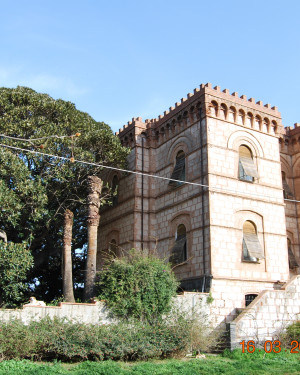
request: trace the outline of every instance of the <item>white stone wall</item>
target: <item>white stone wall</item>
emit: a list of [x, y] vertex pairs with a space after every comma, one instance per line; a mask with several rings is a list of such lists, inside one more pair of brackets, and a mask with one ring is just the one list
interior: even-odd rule
[[57, 317], [58, 318], [65, 318], [73, 322], [97, 324], [109, 324], [114, 321], [109, 315], [109, 313], [103, 302], [97, 302], [93, 304], [81, 303], [70, 303], [62, 302], [57, 306], [36, 306], [24, 305], [22, 309], [0, 309], [0, 321], [8, 321], [12, 319], [20, 319], [24, 324], [28, 324], [31, 321], [37, 321], [47, 316], [51, 318]]
[[267, 340], [274, 340], [278, 339], [278, 335], [289, 325], [295, 321], [300, 320], [300, 276], [295, 276], [280, 290], [265, 290], [230, 324], [231, 348], [240, 347], [239, 343], [243, 340], [247, 341], [252, 340], [258, 343], [262, 343]]
[[[57, 306], [41, 306], [25, 305], [20, 309], [0, 309], [0, 321], [8, 321], [14, 319], [18, 319], [27, 324], [31, 321], [37, 321], [47, 316], [51, 318], [65, 318], [70, 321], [89, 324], [110, 324], [117, 321], [117, 320], [113, 318], [106, 307], [104, 301], [93, 303], [70, 303], [62, 302]], [[207, 304], [208, 293], [186, 293], [176, 296], [173, 300], [174, 308], [189, 314], [194, 310], [199, 312], [199, 315], [208, 317], [210, 314], [210, 304]]]
[[[210, 197], [209, 198], [211, 242], [211, 253], [212, 275], [217, 278], [226, 278], [237, 281], [251, 280], [275, 282], [279, 280], [287, 282], [289, 275], [284, 204], [282, 190], [279, 147], [278, 139], [273, 135], [252, 129], [247, 129], [243, 126], [216, 118], [212, 117], [208, 119], [208, 148]], [[242, 255], [243, 223], [247, 220], [253, 221], [257, 227], [258, 237], [264, 253], [265, 258], [258, 263], [242, 262]], [[238, 175], [238, 149], [241, 144], [249, 145], [253, 153], [253, 158], [258, 170], [259, 178], [252, 183], [239, 180]]]

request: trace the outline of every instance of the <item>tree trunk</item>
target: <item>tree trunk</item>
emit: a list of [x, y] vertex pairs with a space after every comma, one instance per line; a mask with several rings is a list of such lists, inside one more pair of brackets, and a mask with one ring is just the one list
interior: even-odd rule
[[100, 217], [99, 213], [100, 203], [100, 197], [103, 183], [101, 179], [96, 176], [88, 176], [88, 195], [87, 199], [88, 211], [88, 249], [87, 254], [85, 279], [84, 296], [84, 301], [89, 301], [94, 295], [94, 286], [96, 274], [97, 241], [98, 228], [99, 224]]
[[63, 248], [63, 294], [66, 302], [75, 302], [73, 290], [72, 269], [72, 261], [71, 248], [72, 234], [73, 218], [73, 214], [70, 210], [66, 209], [64, 216], [64, 225]]

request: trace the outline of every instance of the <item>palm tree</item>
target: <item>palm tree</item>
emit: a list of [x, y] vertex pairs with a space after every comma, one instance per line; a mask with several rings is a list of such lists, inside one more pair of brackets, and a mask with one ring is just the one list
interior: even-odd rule
[[88, 212], [88, 247], [86, 265], [84, 296], [84, 301], [89, 301], [93, 297], [96, 272], [97, 241], [97, 236], [100, 217], [99, 213], [100, 203], [100, 197], [102, 189], [103, 183], [101, 179], [96, 176], [89, 176], [87, 181], [88, 185], [88, 194], [87, 198]]
[[64, 225], [63, 248], [63, 294], [66, 302], [75, 302], [73, 290], [72, 269], [72, 263], [71, 246], [72, 236], [73, 216], [73, 212], [68, 209], [66, 209], [64, 213]]

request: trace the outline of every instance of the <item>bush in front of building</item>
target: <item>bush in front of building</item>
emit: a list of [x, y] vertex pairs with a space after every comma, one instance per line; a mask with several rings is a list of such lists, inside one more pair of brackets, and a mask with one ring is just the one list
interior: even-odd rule
[[300, 341], [300, 321], [297, 321], [292, 324], [288, 326], [284, 332], [280, 335], [280, 339], [281, 341], [284, 346], [289, 348], [293, 348], [293, 353], [297, 353], [299, 349]]
[[106, 360], [144, 360], [154, 358], [167, 358], [185, 354], [189, 346], [189, 338], [188, 325], [174, 321], [172, 324], [162, 321], [154, 325], [139, 321], [123, 322], [107, 325], [96, 325], [76, 323], [56, 318], [52, 319], [47, 317], [38, 322], [33, 321], [28, 325], [24, 325], [20, 320], [12, 320], [8, 322], [0, 322], [0, 354], [1, 360], [13, 359], [60, 360], [69, 362], [87, 360], [97, 361]]
[[111, 259], [99, 274], [99, 280], [97, 284], [99, 298], [105, 301], [110, 310], [116, 317], [128, 319], [133, 318], [150, 322], [158, 319], [164, 314], [170, 312], [172, 298], [176, 293], [178, 287], [178, 283], [174, 274], [171, 269], [171, 266], [156, 256], [147, 252], [133, 249], [121, 257]]

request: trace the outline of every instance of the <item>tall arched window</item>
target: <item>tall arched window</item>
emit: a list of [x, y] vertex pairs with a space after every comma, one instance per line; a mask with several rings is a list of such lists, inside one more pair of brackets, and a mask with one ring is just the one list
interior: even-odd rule
[[257, 235], [257, 231], [255, 225], [250, 221], [245, 221], [243, 227], [243, 261], [256, 262], [260, 259], [264, 259], [264, 257], [263, 250], [261, 246]]
[[117, 176], [115, 175], [112, 180], [112, 195], [113, 193], [112, 199], [112, 203], [113, 207], [117, 205], [118, 203], [118, 187], [119, 181]]
[[[183, 181], [185, 181], [185, 154], [183, 151], [179, 151], [177, 154], [176, 159], [176, 163], [171, 176], [171, 179]], [[170, 180], [169, 185], [175, 186], [179, 186], [183, 184], [182, 182], [175, 181], [171, 181]]]
[[299, 265], [296, 259], [292, 249], [292, 244], [290, 239], [288, 237], [287, 241], [288, 251], [289, 267], [290, 269], [294, 269], [298, 267], [299, 267]]
[[179, 264], [187, 260], [187, 244], [186, 231], [186, 227], [182, 224], [180, 224], [177, 228], [175, 239], [175, 242], [171, 253], [170, 262], [173, 264]]
[[242, 144], [239, 148], [239, 179], [244, 181], [253, 182], [254, 178], [258, 178], [258, 175], [256, 167], [253, 159], [251, 150], [246, 146]]

